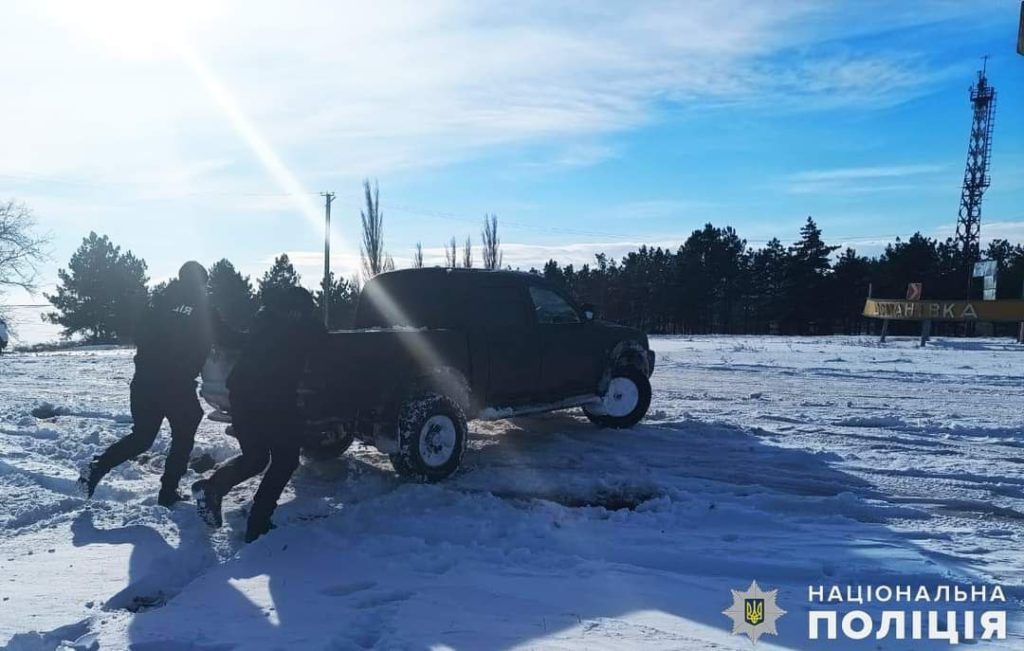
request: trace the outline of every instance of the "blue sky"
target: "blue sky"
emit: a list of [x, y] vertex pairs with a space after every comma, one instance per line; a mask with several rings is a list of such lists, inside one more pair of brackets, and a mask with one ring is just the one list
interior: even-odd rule
[[429, 263], [443, 258], [440, 248], [449, 237], [478, 239], [484, 213], [498, 214], [507, 263], [527, 268], [551, 257], [580, 264], [602, 250], [617, 256], [643, 242], [675, 247], [704, 222], [733, 226], [755, 246], [774, 236], [790, 242], [807, 215], [814, 215], [829, 240], [876, 254], [882, 242], [917, 231], [944, 238], [954, 230], [970, 120], [967, 90], [984, 55], [999, 94], [991, 187], [983, 208], [982, 237], [1024, 238], [1024, 57], [1015, 55], [1018, 3], [1013, 0], [903, 2], [711, 1], [624, 3], [496, 2], [447, 1], [426, 3], [246, 2], [6, 2], [0, 32], [6, 101], [0, 108], [0, 195], [26, 201], [53, 237], [53, 260], [42, 267], [44, 283], [50, 283], [85, 234], [94, 229], [146, 259], [154, 279], [166, 278], [184, 259], [228, 259], [257, 276], [279, 252], [290, 252], [311, 285], [322, 267], [321, 190], [334, 190], [334, 266], [346, 276], [357, 268], [361, 179], [379, 179], [388, 249], [401, 267], [421, 240]]

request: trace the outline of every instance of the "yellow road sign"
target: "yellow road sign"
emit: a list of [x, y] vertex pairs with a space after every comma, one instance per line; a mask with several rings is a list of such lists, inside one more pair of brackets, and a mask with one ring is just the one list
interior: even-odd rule
[[914, 321], [926, 320], [943, 321], [970, 321], [1011, 322], [1024, 321], [1024, 300], [971, 301], [909, 300], [866, 299], [863, 316], [873, 318]]

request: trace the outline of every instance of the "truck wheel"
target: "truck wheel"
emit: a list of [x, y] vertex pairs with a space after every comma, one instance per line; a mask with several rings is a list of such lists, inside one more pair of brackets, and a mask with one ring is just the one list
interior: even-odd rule
[[600, 402], [582, 407], [589, 421], [601, 427], [623, 429], [632, 427], [639, 423], [646, 414], [650, 404], [652, 393], [649, 380], [643, 372], [635, 367], [621, 367], [613, 371], [607, 392]]
[[432, 482], [442, 480], [456, 471], [460, 464], [467, 445], [468, 433], [464, 413], [456, 401], [446, 396], [430, 393], [408, 400], [401, 407], [398, 419], [399, 452], [390, 456], [393, 467], [403, 477]]
[[337, 428], [320, 433], [306, 441], [301, 448], [301, 453], [305, 458], [317, 461], [333, 459], [341, 456], [351, 445], [354, 439], [353, 434], [345, 431], [341, 426]]

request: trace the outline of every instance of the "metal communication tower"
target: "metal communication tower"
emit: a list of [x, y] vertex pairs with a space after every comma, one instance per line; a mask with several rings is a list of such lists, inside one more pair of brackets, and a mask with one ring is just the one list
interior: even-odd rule
[[970, 273], [971, 266], [980, 258], [980, 229], [982, 197], [985, 189], [990, 185], [989, 171], [996, 98], [996, 91], [988, 82], [986, 75], [987, 56], [983, 68], [979, 71], [977, 80], [970, 90], [970, 97], [973, 109], [973, 118], [957, 226], [957, 239], [961, 249], [964, 263]]

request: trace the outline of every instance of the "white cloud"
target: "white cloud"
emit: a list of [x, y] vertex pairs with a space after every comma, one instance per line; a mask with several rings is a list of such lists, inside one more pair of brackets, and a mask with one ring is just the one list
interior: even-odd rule
[[[160, 4], [122, 0], [5, 2], [0, 39], [6, 101], [0, 104], [0, 190], [32, 200], [46, 226], [79, 233], [95, 227], [116, 239], [152, 240], [155, 224], [175, 230], [179, 247], [193, 229], [223, 240], [225, 231], [207, 228], [211, 220], [231, 221], [231, 258], [254, 267], [274, 248], [303, 248], [310, 237], [287, 239], [289, 233], [257, 234], [267, 213], [295, 211], [294, 199], [261, 195], [306, 190], [326, 188], [357, 187], [357, 180], [467, 161], [500, 147], [541, 145], [539, 170], [592, 166], [622, 153], [607, 136], [658, 120], [666, 103], [705, 108], [746, 102], [766, 111], [848, 106], [875, 108], [920, 96], [946, 74], [910, 50], [851, 53], [836, 44], [844, 39], [977, 12], [974, 3], [938, 2], [911, 8], [876, 2], [841, 5], [823, 0], [694, 0], [686, 2], [584, 3], [533, 0], [513, 3], [463, 0], [355, 2], [297, 0], [289, 3], [185, 0]], [[181, 54], [183, 44], [194, 49], [238, 110], [225, 112], [225, 104]], [[629, 216], [668, 215], [686, 206], [640, 202]], [[353, 245], [338, 241], [337, 257], [355, 270]], [[543, 253], [522, 251], [522, 266], [543, 261]], [[275, 181], [283, 168], [297, 183]], [[273, 155], [252, 145], [254, 133]], [[161, 260], [154, 267], [173, 268], [172, 260]], [[298, 202], [310, 213], [308, 197]], [[179, 250], [161, 240], [164, 251]], [[239, 126], [239, 114], [252, 128]]]
[[564, 147], [553, 156], [546, 160], [540, 160], [528, 162], [523, 166], [528, 170], [544, 172], [593, 166], [611, 158], [615, 155], [615, 150], [608, 145], [592, 143], [575, 143]]
[[900, 101], [931, 85], [919, 61], [897, 56], [806, 55], [799, 66], [776, 59], [782, 53], [833, 37], [843, 22], [829, 3], [797, 1], [759, 4], [736, 0], [677, 3], [609, 4], [434, 2], [402, 2], [182, 3], [163, 6], [109, 0], [87, 4], [60, 2], [16, 4], [0, 27], [0, 56], [19, 65], [4, 86], [18, 101], [0, 105], [0, 124], [6, 125], [0, 173], [30, 173], [104, 181], [130, 177], [178, 190], [182, 184], [167, 181], [171, 170], [219, 160], [221, 167], [204, 170], [188, 184], [192, 191], [209, 191], [240, 175], [252, 190], [265, 186], [265, 176], [251, 166], [252, 154], [178, 52], [175, 40], [191, 45], [263, 136], [307, 184], [321, 178], [358, 178], [466, 159], [488, 147], [521, 142], [562, 142], [564, 154], [555, 163], [572, 166], [594, 164], [614, 153], [594, 137], [653, 120], [652, 103], [667, 98], [696, 102], [751, 101], [767, 97], [815, 97], [832, 104]]
[[806, 171], [792, 175], [794, 180], [811, 181], [819, 181], [856, 180], [886, 178], [924, 174], [942, 171], [945, 167], [941, 165], [917, 164], [912, 165], [878, 166]]
[[923, 181], [934, 180], [937, 175], [948, 171], [948, 166], [933, 164], [904, 164], [900, 165], [855, 167], [802, 171], [789, 176], [785, 184], [786, 191], [793, 194], [839, 193], [850, 194], [910, 189], [921, 186]]

